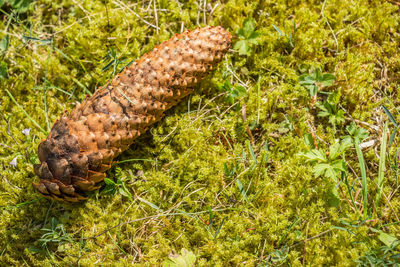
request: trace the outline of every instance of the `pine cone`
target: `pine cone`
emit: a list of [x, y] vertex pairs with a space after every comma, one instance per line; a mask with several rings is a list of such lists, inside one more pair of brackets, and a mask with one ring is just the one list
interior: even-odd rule
[[165, 111], [175, 105], [184, 97], [192, 92], [194, 85], [206, 75], [223, 57], [231, 45], [231, 35], [220, 26], [200, 28], [192, 31], [186, 31], [157, 46], [150, 52], [144, 55], [111, 81], [77, 106], [67, 117], [63, 116], [55, 122], [48, 137], [41, 142], [38, 149], [38, 153], [41, 163], [34, 166], [35, 173], [40, 177], [39, 183], [32, 183], [35, 189], [46, 198], [71, 202], [77, 202], [86, 199], [85, 192], [98, 189], [106, 176], [105, 171], [109, 169], [113, 160], [131, 145], [135, 139], [143, 133], [153, 124], [161, 119]]

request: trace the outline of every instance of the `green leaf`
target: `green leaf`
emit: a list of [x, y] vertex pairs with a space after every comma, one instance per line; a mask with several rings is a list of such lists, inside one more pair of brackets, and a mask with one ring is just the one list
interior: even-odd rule
[[327, 163], [318, 163], [320, 164], [316, 164], [313, 168], [313, 172], [316, 178], [317, 177], [323, 176], [328, 169], [332, 167]]
[[0, 61], [0, 80], [3, 80], [8, 78], [8, 74], [7, 67], [6, 63], [4, 61]]
[[260, 33], [255, 31], [256, 32], [251, 33], [247, 40], [248, 40], [249, 43], [256, 45], [258, 45], [258, 43], [257, 38], [261, 35]]
[[305, 136], [303, 136], [305, 144], [310, 148], [308, 149], [315, 149], [314, 139], [313, 138], [311, 134], [307, 133], [305, 134], [303, 135]]
[[322, 76], [320, 81], [322, 86], [332, 86], [334, 83], [336, 79], [336, 77], [332, 74], [328, 73], [324, 73]]
[[311, 97], [313, 97], [317, 94], [318, 90], [318, 87], [315, 85], [309, 85], [305, 87], [308, 89], [308, 90]]
[[275, 25], [274, 24], [272, 25], [273, 27], [278, 33], [279, 34], [278, 38], [279, 40], [281, 36], [285, 36], [284, 35], [280, 29]]
[[396, 121], [390, 111], [383, 105], [382, 106], [382, 107], [384, 111], [390, 120], [394, 125], [397, 129], [398, 125]]
[[104, 181], [106, 185], [116, 185], [116, 183], [112, 180], [108, 178], [105, 178]]
[[8, 50], [9, 46], [10, 38], [8, 34], [2, 38], [0, 42], [0, 50], [2, 50], [4, 52]]
[[256, 166], [258, 163], [258, 162], [253, 149], [250, 142], [248, 142], [248, 145], [250, 153], [255, 164]]
[[390, 137], [389, 142], [389, 146], [390, 148], [393, 143], [397, 132], [397, 128], [394, 128], [393, 132]]
[[242, 86], [237, 86], [233, 87], [236, 88], [233, 90], [237, 92], [237, 97], [239, 97], [246, 96], [247, 94], [247, 93], [246, 89]]
[[252, 18], [248, 18], [244, 21], [243, 26], [243, 37], [244, 35], [245, 39], [248, 39], [253, 32], [254, 32], [255, 28], [255, 22]]
[[232, 86], [228, 80], [224, 80], [226, 81], [222, 84], [220, 83], [217, 85], [219, 90], [225, 92], [225, 91], [229, 91], [230, 90]]
[[125, 184], [122, 180], [120, 180], [118, 181], [120, 185], [119, 188], [119, 193], [124, 196], [130, 199], [130, 200], [132, 199], [132, 195], [131, 194], [127, 188]]
[[337, 178], [341, 172], [347, 172], [346, 165], [345, 161], [343, 159], [339, 159], [334, 161], [331, 163], [331, 165], [334, 169], [335, 170], [337, 175], [335, 175], [335, 178]]
[[378, 207], [382, 192], [384, 180], [385, 170], [386, 151], [387, 139], [388, 126], [388, 122], [385, 122], [384, 129], [381, 141], [380, 156], [379, 162], [378, 179], [378, 183], [377, 181], [378, 187], [378, 192], [376, 198], [376, 206]]
[[299, 81], [300, 85], [314, 85], [316, 81], [315, 81], [314, 77], [308, 74], [304, 74], [300, 76], [299, 77]]
[[306, 153], [300, 153], [299, 155], [307, 158], [306, 162], [313, 162], [317, 161], [326, 162], [327, 160], [325, 155], [324, 152], [319, 150], [314, 149]]
[[321, 70], [318, 68], [317, 67], [314, 71], [315, 80], [319, 82], [322, 82], [323, 80]]
[[16, 10], [16, 11], [20, 13], [24, 13], [24, 12], [28, 11], [30, 4], [34, 1], [32, 0], [8, 0], [8, 1], [12, 8]]
[[329, 164], [327, 168], [326, 167], [325, 175], [326, 177], [331, 179], [336, 182], [337, 181], [338, 173], [333, 166]]
[[365, 140], [369, 136], [368, 131], [362, 128], [357, 127], [355, 123], [353, 122], [345, 128], [349, 132], [350, 136], [361, 141]]
[[239, 55], [249, 55], [251, 50], [249, 45], [247, 41], [245, 40], [240, 40], [234, 45], [234, 49], [239, 51]]
[[337, 158], [342, 152], [340, 148], [340, 144], [336, 139], [334, 144], [330, 146], [329, 157], [329, 159], [333, 160]]
[[385, 233], [381, 231], [379, 231], [379, 237], [378, 235], [379, 240], [383, 242], [385, 245], [389, 247], [394, 243], [398, 241], [398, 239], [392, 235]]
[[341, 154], [342, 153], [343, 153], [349, 148], [353, 146], [353, 143], [351, 139], [346, 139], [342, 140], [340, 147]]
[[196, 257], [194, 253], [183, 248], [181, 250], [181, 254], [169, 256], [169, 259], [164, 261], [162, 265], [164, 267], [195, 267]]

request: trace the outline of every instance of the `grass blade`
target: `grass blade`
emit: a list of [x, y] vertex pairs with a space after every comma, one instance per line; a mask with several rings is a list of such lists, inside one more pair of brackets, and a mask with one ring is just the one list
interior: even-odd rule
[[71, 79], [77, 84], [77, 85], [83, 89], [86, 94], [91, 95], [92, 95], [92, 91], [91, 93], [86, 86], [81, 83], [81, 82], [74, 78]]
[[397, 132], [397, 128], [394, 128], [393, 132], [390, 137], [389, 142], [389, 146], [390, 148], [393, 143]]
[[242, 196], [248, 204], [248, 199], [246, 193], [246, 191], [245, 191], [241, 182], [239, 179], [236, 179], [236, 183], [239, 189]]
[[137, 197], [137, 199], [146, 204], [154, 209], [158, 210], [156, 211], [162, 211], [160, 212], [164, 211], [156, 205], [148, 201], [147, 200], [140, 197]]
[[360, 166], [362, 182], [362, 191], [364, 208], [363, 213], [364, 217], [368, 216], [367, 215], [368, 210], [367, 205], [368, 190], [367, 185], [367, 180], [366, 173], [365, 162], [360, 146], [360, 142], [358, 138], [356, 138], [355, 141], [355, 145], [356, 151], [358, 158]]
[[388, 125], [386, 121], [384, 128], [384, 131], [382, 136], [380, 154], [379, 166], [378, 179], [378, 193], [376, 197], [376, 207], [380, 206], [379, 205], [379, 202], [381, 197], [384, 180], [385, 169], [386, 151], [387, 141], [387, 137]]
[[5, 89], [10, 98], [17, 106], [27, 117], [30, 121], [46, 135], [49, 133], [41, 127], [28, 113], [24, 110], [22, 106], [20, 106], [10, 92], [6, 89]]
[[249, 150], [252, 158], [256, 166], [258, 165], [258, 162], [253, 149], [250, 142], [249, 143]]
[[216, 240], [218, 235], [219, 234], [224, 222], [226, 218], [227, 217], [224, 217], [221, 222], [221, 223], [218, 228], [216, 232], [215, 231], [214, 240]]
[[390, 111], [383, 105], [382, 106], [382, 107], [384, 111], [390, 120], [394, 125], [397, 129], [398, 125], [396, 121]]
[[346, 185], [348, 190], [349, 195], [351, 199], [353, 206], [357, 211], [360, 215], [360, 211], [359, 211], [355, 202], [354, 199], [352, 192], [354, 189], [350, 186], [347, 176], [345, 172], [342, 172], [341, 177], [342, 175], [342, 179]]

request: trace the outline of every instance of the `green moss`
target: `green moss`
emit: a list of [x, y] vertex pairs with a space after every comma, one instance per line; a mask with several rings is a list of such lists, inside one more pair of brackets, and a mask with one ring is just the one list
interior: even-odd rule
[[[156, 1], [157, 21], [154, 16], [154, 2], [100, 1], [56, 1], [42, 0], [34, 3], [28, 13], [15, 17], [7, 28], [8, 16], [3, 14], [0, 39], [9, 33], [10, 45], [2, 57], [8, 68], [8, 79], [0, 80], [0, 205], [1, 209], [0, 236], [0, 265], [36, 266], [93, 265], [119, 266], [132, 264], [154, 266], [185, 248], [195, 254], [198, 266], [255, 265], [274, 262], [292, 266], [313, 265], [355, 265], [355, 260], [384, 245], [372, 227], [398, 237], [400, 232], [397, 222], [400, 205], [396, 192], [397, 182], [394, 170], [388, 168], [381, 203], [376, 208], [373, 200], [377, 191], [378, 159], [379, 143], [385, 115], [379, 107], [383, 104], [398, 118], [399, 97], [397, 92], [400, 66], [398, 25], [399, 18], [397, 5], [377, 1], [316, 1], [228, 1], [207, 3], [206, 10], [195, 1]], [[75, 205], [52, 203], [40, 197], [33, 191], [31, 184], [36, 178], [31, 164], [36, 161], [37, 146], [45, 135], [13, 102], [4, 89], [8, 89], [25, 111], [45, 130], [64, 112], [83, 100], [86, 94], [84, 87], [93, 92], [110, 78], [111, 71], [103, 72], [103, 59], [112, 48], [118, 52], [118, 58], [126, 64], [182, 30], [206, 25], [222, 25], [234, 34], [248, 17], [253, 17], [261, 34], [248, 57], [233, 51], [214, 73], [198, 87], [198, 92], [183, 101], [120, 157], [119, 161], [138, 159], [119, 164], [120, 172], [114, 168], [108, 172], [110, 178], [116, 177], [124, 182], [133, 197], [133, 201], [119, 194], [109, 195], [95, 191], [87, 202]], [[313, 132], [319, 147], [326, 152], [334, 140], [348, 134], [345, 127], [353, 120], [361, 127], [365, 127], [378, 146], [364, 149], [368, 177], [370, 218], [365, 222], [353, 205], [344, 182], [338, 185], [339, 205], [333, 208], [329, 203], [334, 182], [322, 177], [313, 177], [311, 164], [306, 164], [298, 154], [308, 149], [303, 137]], [[318, 110], [306, 89], [299, 85], [298, 76], [316, 68], [335, 75], [338, 81], [323, 91], [341, 91], [340, 106], [345, 109], [346, 123], [333, 129], [328, 120], [317, 116]], [[346, 152], [346, 161], [350, 169], [348, 179], [353, 188], [357, 209], [362, 209], [361, 187], [359, 165], [355, 151], [353, 147]], [[230, 71], [246, 84], [247, 97], [236, 99], [238, 105], [231, 107], [217, 87], [227, 79], [233, 84], [239, 83]], [[52, 217], [64, 226], [71, 242], [61, 242], [62, 232], [46, 249], [40, 241]], [[32, 128], [28, 137], [20, 131], [26, 128]], [[326, 97], [319, 93], [316, 101], [323, 101]], [[17, 167], [9, 165], [17, 156]], [[159, 31], [147, 24], [159, 24]], [[285, 35], [280, 37], [274, 25]], [[396, 149], [392, 147], [390, 153], [393, 158]], [[292, 36], [293, 48], [287, 36]]]

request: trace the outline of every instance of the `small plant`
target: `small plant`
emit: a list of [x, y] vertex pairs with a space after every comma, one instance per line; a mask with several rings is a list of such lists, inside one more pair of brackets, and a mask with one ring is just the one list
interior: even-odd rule
[[208, 221], [204, 220], [200, 217], [198, 217], [200, 221], [201, 221], [205, 224], [206, 228], [207, 231], [214, 240], [214, 242], [217, 238], [220, 232], [227, 217], [224, 217], [221, 222], [215, 230], [214, 227], [214, 218], [215, 216], [210, 206], [209, 208], [209, 216]]
[[342, 172], [347, 172], [346, 164], [342, 157], [345, 153], [348, 148], [352, 146], [352, 144], [349, 139], [345, 139], [340, 142], [337, 139], [334, 144], [329, 147], [329, 152], [322, 150], [313, 149], [306, 153], [300, 153], [300, 155], [305, 157], [307, 162], [316, 163], [313, 168], [313, 172], [316, 177], [323, 176], [331, 179], [336, 182], [337, 182]]
[[333, 85], [336, 79], [336, 78], [333, 74], [327, 73], [321, 73], [321, 70], [317, 67], [314, 71], [308, 74], [304, 74], [299, 76], [299, 81], [300, 85], [304, 86], [308, 90], [311, 97], [316, 98], [318, 92], [321, 88], [331, 86]]
[[48, 246], [51, 244], [59, 246], [60, 245], [73, 242], [72, 238], [70, 236], [66, 231], [64, 225], [59, 222], [56, 218], [52, 217], [50, 220], [48, 228], [44, 227], [40, 230], [45, 232], [38, 241], [41, 243], [42, 247], [48, 251]]
[[255, 23], [253, 19], [249, 18], [248, 18], [243, 22], [243, 27], [238, 30], [237, 33], [240, 39], [234, 46], [234, 50], [238, 50], [240, 56], [241, 55], [249, 55], [251, 51], [251, 47], [254, 45], [258, 45], [259, 44], [257, 40], [257, 39], [260, 35], [260, 33], [256, 31], [255, 30]]
[[112, 67], [112, 73], [110, 74], [110, 78], [113, 77], [123, 69], [118, 69], [119, 65], [123, 64], [125, 61], [125, 59], [120, 59], [118, 56], [117, 51], [116, 51], [113, 49], [109, 50], [108, 49], [106, 57], [103, 59], [103, 63], [107, 64], [102, 68], [103, 73], [105, 71], [106, 71]]
[[287, 247], [286, 245], [282, 247], [273, 251], [267, 256], [266, 260], [258, 265], [258, 267], [276, 266], [280, 266], [284, 265], [287, 261], [290, 250], [288, 246]]
[[247, 95], [247, 91], [246, 90], [243, 86], [237, 85], [232, 85], [228, 80], [224, 80], [226, 81], [222, 84], [218, 84], [218, 87], [220, 91], [227, 92], [225, 99], [225, 101], [229, 104], [234, 104], [237, 99], [243, 97]]
[[103, 192], [106, 194], [114, 195], [118, 193], [132, 200], [132, 196], [128, 189], [127, 188], [124, 181], [121, 178], [121, 170], [120, 168], [116, 168], [116, 176], [115, 181], [111, 179], [107, 178], [104, 179], [105, 185]]
[[279, 39], [282, 37], [284, 37], [289, 45], [291, 50], [295, 47], [295, 35], [298, 28], [297, 27], [295, 21], [293, 21], [292, 28], [292, 32], [288, 32], [286, 28], [286, 24], [284, 22], [283, 28], [284, 26], [284, 32], [281, 31], [276, 25], [272, 25], [273, 27], [278, 33], [279, 34], [278, 39]]
[[317, 103], [316, 106], [321, 110], [318, 114], [319, 117], [328, 117], [329, 122], [333, 125], [334, 129], [336, 129], [336, 125], [339, 125], [345, 122], [345, 118], [344, 116], [345, 112], [341, 109], [338, 109], [338, 105], [340, 97], [340, 93], [334, 93], [330, 94], [327, 100], [326, 100], [322, 103]]
[[332, 181], [328, 181], [329, 191], [327, 198], [330, 205], [336, 207], [338, 206], [340, 201], [339, 194], [337, 188], [340, 182], [340, 178], [346, 176], [348, 172], [345, 160], [344, 155], [348, 148], [354, 144], [348, 139], [340, 141], [336, 140], [329, 148], [329, 152], [323, 150], [313, 149], [306, 153], [300, 153], [300, 155], [306, 158], [306, 162], [310, 162], [315, 164], [313, 168], [313, 172], [316, 178], [321, 176], [328, 178]]
[[343, 137], [344, 141], [346, 140], [348, 142], [354, 142], [355, 139], [361, 140], [361, 141], [369, 137], [368, 131], [363, 128], [359, 128], [353, 121], [350, 125], [346, 126], [346, 130], [350, 134]]
[[400, 262], [400, 252], [399, 247], [400, 243], [396, 238], [396, 241], [389, 245], [382, 246], [376, 249], [371, 249], [365, 253], [365, 255], [359, 258], [356, 262], [359, 263], [359, 266], [399, 266]]

